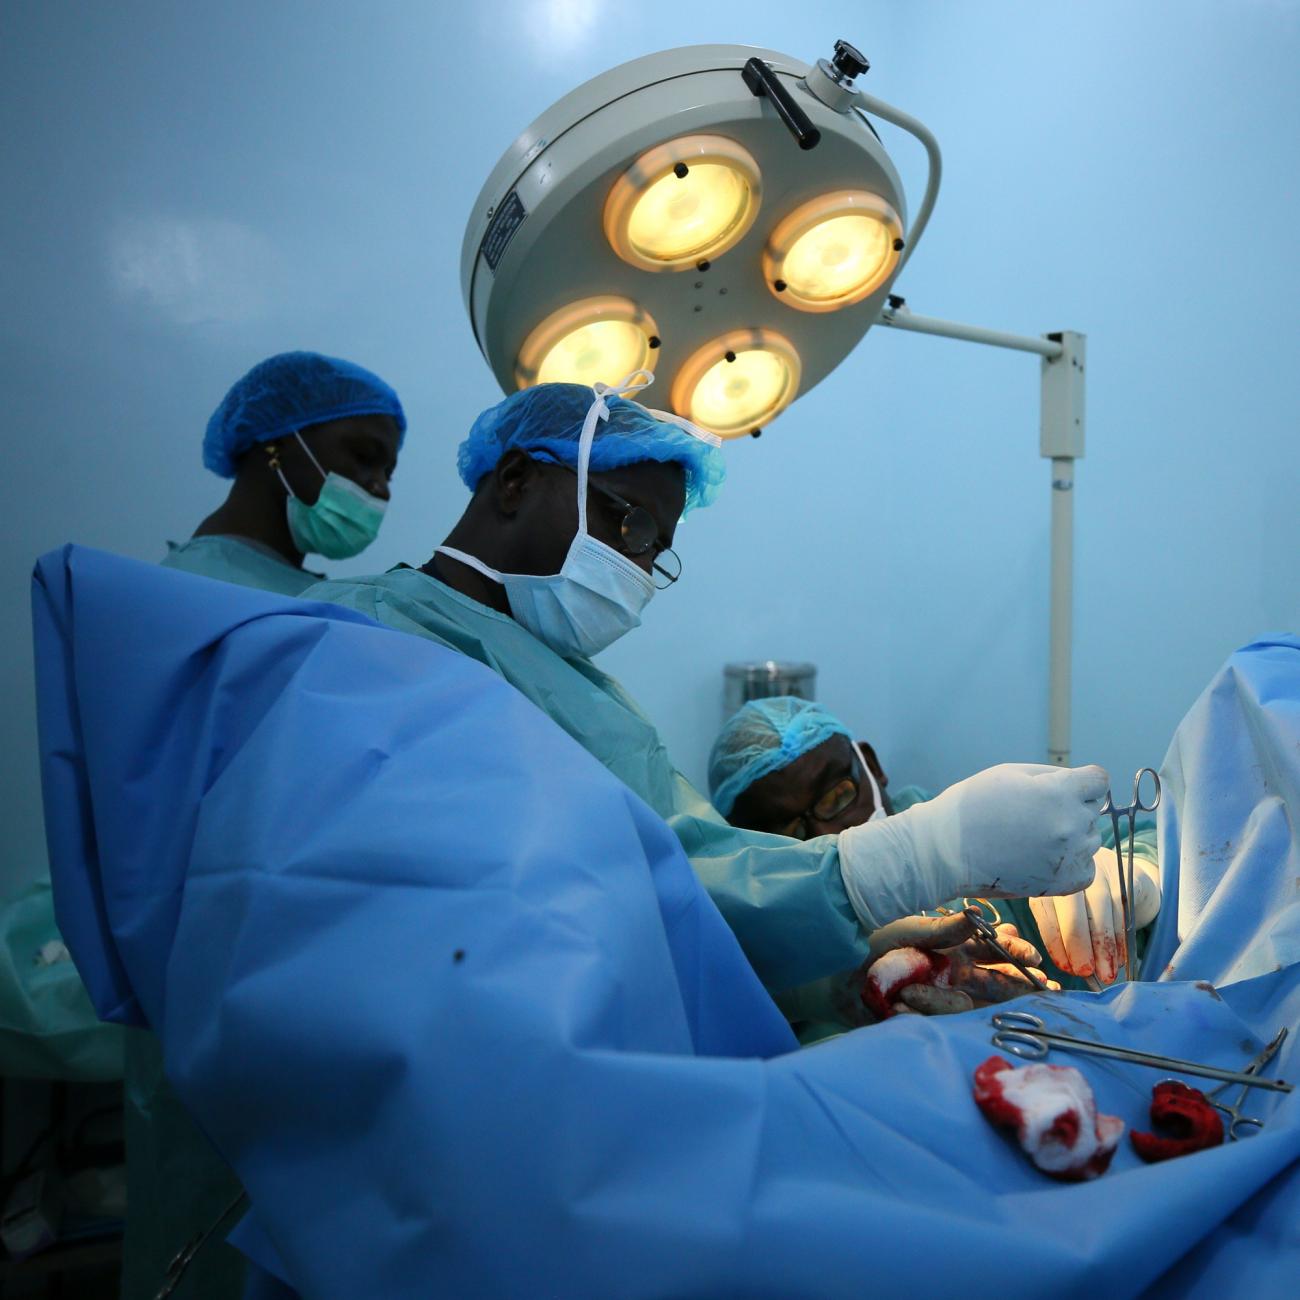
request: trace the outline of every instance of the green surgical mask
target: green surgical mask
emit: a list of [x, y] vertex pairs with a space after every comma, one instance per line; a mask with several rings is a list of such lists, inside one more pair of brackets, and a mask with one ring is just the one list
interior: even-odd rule
[[316, 502], [309, 506], [296, 497], [278, 466], [277, 472], [288, 493], [287, 517], [293, 543], [301, 552], [318, 554], [330, 559], [343, 559], [357, 555], [372, 543], [378, 534], [388, 503], [371, 494], [351, 480], [334, 472], [326, 474], [298, 433], [296, 437], [324, 481]]

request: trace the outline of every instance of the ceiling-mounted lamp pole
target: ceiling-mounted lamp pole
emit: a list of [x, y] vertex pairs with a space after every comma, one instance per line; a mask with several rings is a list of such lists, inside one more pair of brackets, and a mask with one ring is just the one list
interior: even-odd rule
[[877, 323], [891, 328], [1036, 354], [1041, 358], [1040, 387], [1040, 454], [1051, 462], [1051, 494], [1049, 606], [1048, 763], [1069, 767], [1071, 744], [1074, 464], [1085, 451], [1085, 335], [1070, 331], [1055, 332], [1042, 337], [1023, 336], [911, 313], [902, 298], [891, 295]]

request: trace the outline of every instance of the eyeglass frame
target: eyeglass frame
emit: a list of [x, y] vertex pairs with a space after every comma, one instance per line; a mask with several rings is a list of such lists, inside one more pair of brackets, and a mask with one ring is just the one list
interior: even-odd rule
[[[841, 814], [859, 798], [864, 784], [874, 787], [866, 761], [857, 744], [851, 742], [854, 755], [854, 768], [849, 775], [839, 778], [801, 813], [785, 822], [777, 833], [801, 840], [815, 838], [812, 832], [812, 822], [828, 822]], [[817, 806], [838, 788], [845, 783], [852, 786], [852, 794], [848, 801], [821, 817], [816, 812]], [[796, 826], [803, 831], [803, 835], [789, 835], [787, 827]], [[883, 801], [883, 789], [878, 795]]]
[[[619, 530], [625, 554], [631, 557], [643, 555], [657, 545], [660, 533], [657, 521], [647, 508], [630, 502], [611, 489], [595, 482], [588, 477], [588, 488], [626, 512], [619, 524]], [[657, 579], [652, 578], [657, 590], [664, 590], [673, 585], [681, 576], [682, 564], [680, 557], [672, 547], [660, 545], [654, 559], [650, 562], [652, 571], [666, 580], [661, 587]], [[646, 516], [654, 527], [654, 539], [639, 550], [631, 550], [626, 541], [627, 521], [638, 512]], [[658, 557], [670, 554], [678, 567], [676, 574], [672, 574], [658, 564]], [[577, 476], [577, 470], [572, 466], [557, 463], [557, 467]]]

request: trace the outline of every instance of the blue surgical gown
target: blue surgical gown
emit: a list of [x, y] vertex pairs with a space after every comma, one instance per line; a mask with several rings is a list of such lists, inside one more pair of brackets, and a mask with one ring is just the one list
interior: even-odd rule
[[[1048, 1181], [980, 1117], [969, 1096], [972, 1069], [991, 1053], [989, 1011], [942, 1018], [906, 1017], [800, 1052], [663, 821], [580, 747], [481, 665], [339, 609], [209, 583], [72, 547], [43, 560], [34, 589], [43, 784], [61, 926], [101, 1015], [158, 1029], [175, 1086], [239, 1173], [253, 1199], [239, 1242], [270, 1275], [311, 1299], [545, 1296], [843, 1298], [899, 1292], [1009, 1300], [1289, 1295], [1300, 1264], [1300, 1095], [1252, 1097], [1262, 1135], [1164, 1165], [1142, 1166], [1125, 1143], [1100, 1181], [1070, 1186]], [[1170, 982], [1028, 1000], [1020, 1005], [1103, 1040], [1236, 1067], [1281, 1025], [1300, 1027], [1300, 967], [1223, 989]], [[1077, 1057], [1103, 1111], [1144, 1127], [1154, 1071]], [[1292, 1032], [1273, 1077], [1300, 1076], [1300, 1035]]]
[[[211, 1226], [241, 1189], [236, 1176], [215, 1151], [165, 1077], [162, 1047], [154, 1034], [136, 1028], [127, 1031], [125, 1058], [125, 1119], [129, 1206], [123, 1257], [123, 1296], [152, 1297], [174, 1255], [195, 1236]], [[204, 535], [179, 545], [170, 542], [163, 566], [202, 576], [292, 597], [319, 580], [319, 576], [293, 566], [267, 548], [251, 540], [225, 535]], [[215, 1238], [204, 1247], [177, 1292], [177, 1300], [235, 1300], [244, 1292], [246, 1268], [239, 1252]]]
[[[403, 567], [378, 576], [322, 583], [305, 592], [308, 599], [329, 601], [367, 614], [384, 625], [431, 639], [487, 664], [525, 695], [659, 813], [676, 832], [695, 869], [769, 990], [783, 990], [856, 965], [866, 956], [865, 936], [844, 891], [835, 837], [823, 836], [804, 843], [732, 827], [674, 766], [656, 729], [615, 680], [584, 658], [563, 659], [509, 617], [475, 601], [419, 570]], [[895, 919], [884, 913], [875, 924]]]

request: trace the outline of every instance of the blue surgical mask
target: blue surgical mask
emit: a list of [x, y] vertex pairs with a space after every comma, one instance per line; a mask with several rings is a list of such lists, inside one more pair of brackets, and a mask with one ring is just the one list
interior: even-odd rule
[[436, 550], [503, 584], [512, 615], [518, 623], [562, 657], [591, 657], [640, 624], [643, 610], [656, 592], [651, 577], [625, 556], [587, 533], [588, 467], [597, 421], [609, 418], [604, 395], [634, 391], [647, 386], [652, 377], [640, 371], [617, 386], [595, 385], [596, 397], [588, 411], [579, 440], [577, 487], [578, 527], [559, 574], [551, 575], [509, 574], [496, 571], [471, 555], [445, 546]]
[[330, 559], [345, 559], [359, 554], [374, 541], [380, 529], [388, 502], [371, 494], [350, 479], [333, 472], [326, 473], [299, 434], [294, 435], [324, 480], [316, 502], [309, 506], [296, 497], [277, 463], [277, 472], [289, 495], [286, 506], [288, 523], [294, 545], [302, 552], [319, 554]]

